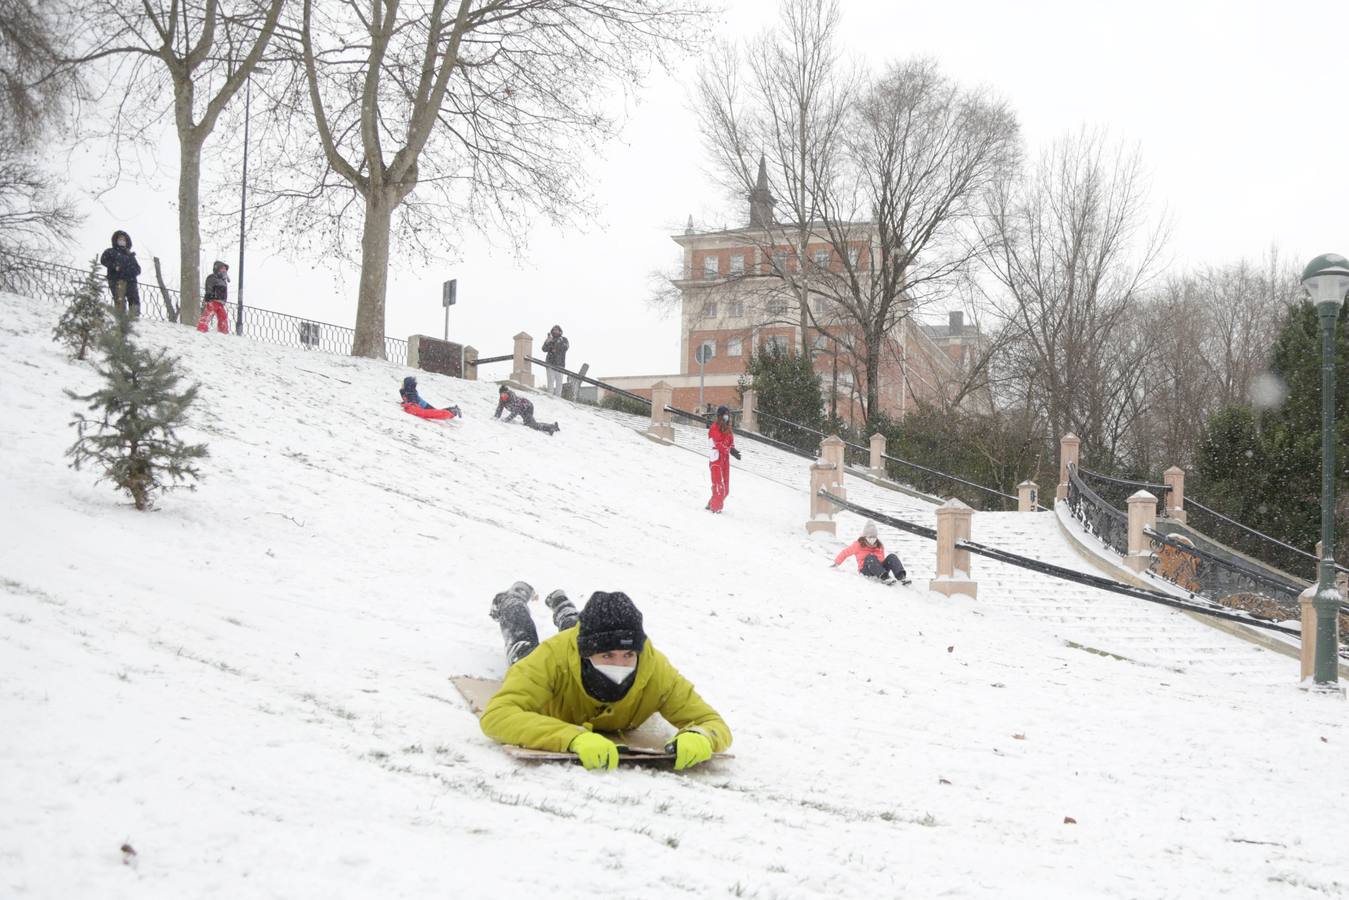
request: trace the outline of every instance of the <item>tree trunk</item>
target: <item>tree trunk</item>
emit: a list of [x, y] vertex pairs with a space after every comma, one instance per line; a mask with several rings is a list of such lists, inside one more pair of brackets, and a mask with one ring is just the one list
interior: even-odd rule
[[879, 394], [879, 372], [884, 343], [884, 332], [882, 331], [872, 336], [869, 336], [865, 363], [867, 384], [866, 389], [867, 400], [863, 413], [864, 421], [869, 425], [880, 411]]
[[398, 202], [389, 190], [372, 189], [366, 198], [362, 245], [362, 260], [355, 334], [351, 355], [380, 359], [386, 358], [385, 343], [385, 311], [392, 214]]
[[201, 240], [200, 233], [199, 183], [202, 142], [179, 130], [180, 168], [178, 192], [178, 204], [180, 260], [180, 323], [194, 325], [198, 319], [203, 288], [200, 273]]

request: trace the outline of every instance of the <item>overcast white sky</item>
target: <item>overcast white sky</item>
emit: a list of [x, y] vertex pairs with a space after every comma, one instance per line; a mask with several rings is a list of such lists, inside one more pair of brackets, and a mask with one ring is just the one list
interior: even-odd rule
[[[1285, 0], [1279, 3], [1137, 0], [1126, 5], [1074, 0], [953, 0], [932, 4], [844, 0], [843, 46], [874, 65], [919, 54], [934, 57], [948, 74], [964, 82], [991, 85], [1018, 111], [1028, 152], [1084, 124], [1106, 126], [1115, 137], [1138, 145], [1151, 174], [1154, 211], [1172, 218], [1171, 260], [1175, 267], [1259, 257], [1273, 241], [1298, 265], [1320, 252], [1349, 253], [1349, 90], [1349, 31], [1344, 5], [1326, 0]], [[511, 336], [524, 329], [540, 339], [552, 324], [561, 324], [572, 341], [571, 365], [588, 362], [601, 377], [678, 371], [678, 324], [647, 305], [650, 273], [671, 267], [679, 256], [671, 239], [691, 213], [700, 226], [740, 225], [743, 204], [730, 207], [709, 180], [686, 90], [699, 61], [689, 58], [676, 72], [651, 77], [619, 140], [595, 166], [593, 190], [601, 215], [577, 229], [537, 228], [524, 259], [470, 239], [461, 259], [423, 266], [396, 260], [389, 275], [388, 334], [442, 333], [439, 285], [447, 277], [459, 278], [459, 303], [451, 312], [451, 338], [475, 345], [484, 356], [511, 352]], [[348, 264], [335, 287], [333, 261], [288, 258], [261, 234], [248, 243], [246, 303], [341, 324], [354, 320], [356, 267]], [[83, 258], [105, 246], [113, 227], [127, 227], [147, 268], [151, 254], [161, 256], [171, 285], [176, 283], [175, 155], [169, 154], [154, 182], [123, 184], [92, 208], [81, 234]], [[707, 39], [750, 35], [776, 20], [776, 0], [734, 0], [723, 14], [706, 20]], [[205, 261], [219, 256], [237, 267], [236, 240], [204, 248]], [[238, 210], [238, 191], [202, 200]]]

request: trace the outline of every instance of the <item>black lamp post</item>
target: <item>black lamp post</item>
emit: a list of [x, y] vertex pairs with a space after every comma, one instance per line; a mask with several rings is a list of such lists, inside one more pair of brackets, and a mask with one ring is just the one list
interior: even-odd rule
[[251, 101], [251, 74], [265, 74], [267, 70], [255, 67], [246, 81], [245, 96], [244, 146], [241, 182], [240, 230], [240, 242], [236, 304], [235, 334], [241, 336], [243, 332], [246, 223], [246, 204], [248, 177], [248, 162]]
[[1303, 271], [1302, 282], [1318, 311], [1322, 335], [1321, 362], [1322, 380], [1322, 549], [1317, 590], [1314, 600], [1316, 616], [1316, 647], [1313, 678], [1317, 686], [1334, 687], [1338, 679], [1338, 654], [1337, 617], [1340, 597], [1334, 582], [1335, 422], [1335, 331], [1338, 317], [1349, 289], [1349, 260], [1337, 254], [1324, 254], [1312, 260]]

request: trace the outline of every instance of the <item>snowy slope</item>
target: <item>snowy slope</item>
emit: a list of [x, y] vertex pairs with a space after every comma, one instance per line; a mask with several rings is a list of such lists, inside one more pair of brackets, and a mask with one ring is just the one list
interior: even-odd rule
[[[1220, 636], [1182, 617], [1148, 608], [1142, 626], [1173, 618], [1187, 627], [1128, 662], [1069, 647], [1073, 625], [1024, 614], [1028, 597], [1065, 608], [1093, 600], [1027, 573], [990, 575], [977, 601], [926, 594], [932, 545], [884, 533], [916, 575], [913, 589], [881, 587], [827, 566], [837, 545], [805, 538], [805, 464], [748, 442], [723, 517], [706, 514], [707, 461], [683, 448], [656, 446], [616, 419], [540, 397], [540, 418], [563, 423], [556, 438], [492, 421], [493, 387], [420, 374], [424, 397], [463, 406], [468, 418], [449, 426], [412, 419], [394, 403], [402, 368], [144, 323], [144, 340], [172, 348], [204, 386], [195, 435], [210, 443], [209, 477], [196, 493], [171, 493], [148, 515], [64, 463], [72, 404], [60, 389], [93, 387], [91, 369], [66, 362], [48, 339], [55, 308], [2, 295], [0, 364], [0, 802], [0, 897], [537, 897], [541, 895], [627, 897], [1277, 897], [1349, 895], [1342, 835], [1349, 823], [1346, 704], [1297, 690], [1295, 662]], [[736, 759], [687, 774], [517, 766], [483, 737], [446, 676], [503, 673], [500, 637], [486, 613], [491, 596], [517, 578], [582, 599], [595, 589], [628, 591], [645, 613], [648, 633], [731, 724]], [[1227, 654], [1253, 656], [1251, 667], [1186, 665], [1184, 641], [1201, 636]], [[978, 516], [975, 539], [1025, 531], [1027, 546], [1048, 541], [1040, 527]], [[853, 498], [930, 517], [917, 501], [852, 481]]]

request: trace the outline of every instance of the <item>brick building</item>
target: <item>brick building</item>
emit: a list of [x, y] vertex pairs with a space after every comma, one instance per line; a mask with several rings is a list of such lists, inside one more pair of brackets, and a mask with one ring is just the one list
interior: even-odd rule
[[[796, 353], [802, 347], [799, 302], [789, 283], [799, 278], [866, 277], [875, 227], [865, 222], [827, 229], [815, 222], [799, 254], [784, 225], [774, 222], [765, 166], [761, 160], [757, 187], [750, 195], [750, 223], [741, 228], [697, 232], [691, 218], [684, 233], [672, 236], [683, 252], [682, 270], [672, 283], [680, 293], [680, 367], [678, 373], [601, 378], [615, 386], [649, 398], [652, 385], [663, 380], [674, 388], [673, 406], [691, 411], [697, 407], [701, 374], [704, 404], [740, 406], [738, 385], [753, 352], [773, 344]], [[946, 326], [920, 325], [907, 316], [887, 338], [880, 373], [880, 408], [892, 417], [901, 417], [920, 400], [937, 401], [961, 376], [979, 336], [964, 324], [962, 313], [953, 312]], [[834, 410], [849, 422], [862, 416], [858, 398], [864, 396], [863, 367], [838, 344], [846, 329], [830, 311], [828, 299], [816, 297], [806, 335], [822, 386], [827, 412]], [[986, 391], [969, 402], [988, 403]]]

